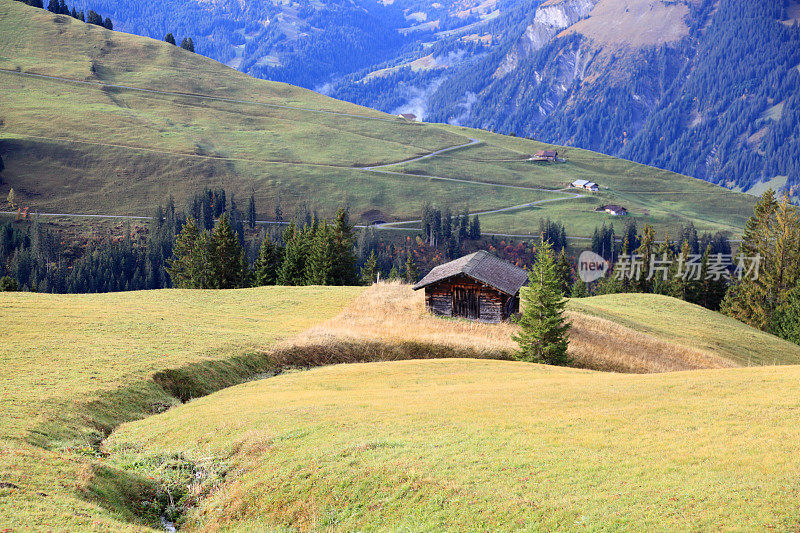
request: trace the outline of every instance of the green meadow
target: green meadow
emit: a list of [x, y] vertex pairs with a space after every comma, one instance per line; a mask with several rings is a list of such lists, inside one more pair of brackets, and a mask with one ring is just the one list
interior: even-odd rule
[[800, 386], [798, 366], [638, 375], [610, 374], [501, 361], [435, 360], [342, 365], [283, 375], [230, 388], [146, 420], [122, 426], [106, 443], [112, 461], [134, 471], [176, 480], [176, 457], [192, 472], [199, 472], [208, 492], [182, 525], [188, 531], [257, 531], [689, 531], [796, 530], [800, 513], [800, 430], [794, 418]]
[[[254, 193], [260, 218], [270, 219], [278, 201], [289, 215], [302, 203], [329, 217], [339, 204], [349, 206], [355, 220], [376, 209], [389, 221], [416, 220], [425, 201], [477, 212], [564, 198], [521, 210], [484, 216], [485, 231], [528, 235], [536, 234], [540, 217], [562, 220], [571, 236], [590, 236], [595, 227], [611, 219], [593, 210], [601, 203], [624, 204], [640, 224], [653, 223], [662, 234], [690, 221], [702, 230], [739, 234], [754, 199], [694, 179], [575, 148], [559, 148], [567, 164], [533, 164], [526, 159], [545, 145], [533, 141], [444, 125], [415, 123], [284, 84], [257, 80], [208, 59], [162, 42], [107, 30], [8, 0], [0, 0], [0, 96], [4, 103], [0, 128], [0, 151], [6, 164], [0, 191], [4, 197], [13, 186], [21, 204], [49, 213], [148, 215], [171, 194], [179, 204], [206, 187], [223, 187], [241, 200]], [[580, 178], [599, 182], [601, 194], [576, 201], [558, 190]], [[404, 162], [446, 148], [466, 145], [474, 138], [481, 143], [414, 162]], [[363, 168], [396, 163], [388, 175]]]

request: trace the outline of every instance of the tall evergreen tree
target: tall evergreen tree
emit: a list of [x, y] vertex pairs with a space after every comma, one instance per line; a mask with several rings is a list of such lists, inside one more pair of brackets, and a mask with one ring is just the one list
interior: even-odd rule
[[470, 224], [469, 231], [469, 238], [472, 240], [476, 240], [480, 239], [482, 234], [481, 229], [480, 221], [477, 214], [472, 217]]
[[164, 41], [170, 44], [175, 45], [176, 45], [176, 43], [174, 35], [171, 33], [167, 33], [164, 39]]
[[293, 221], [285, 231], [283, 238], [285, 244], [284, 257], [278, 275], [277, 284], [282, 285], [303, 285], [306, 280], [306, 259], [307, 255], [306, 242], [306, 236], [309, 232], [306, 230], [299, 230]]
[[357, 258], [355, 252], [355, 240], [354, 229], [349, 220], [349, 215], [346, 209], [340, 208], [337, 213], [332, 229], [333, 249], [335, 260], [333, 267], [331, 280], [333, 285], [354, 285], [358, 284], [357, 273]]
[[521, 328], [520, 333], [512, 338], [519, 344], [517, 359], [524, 361], [555, 365], [567, 365], [570, 360], [567, 354], [570, 324], [565, 317], [566, 301], [562, 294], [551, 243], [543, 238], [542, 244], [536, 255], [536, 261], [529, 275], [529, 283], [522, 293], [522, 314], [519, 321]]
[[409, 249], [406, 259], [404, 267], [404, 279], [406, 283], [413, 284], [417, 282], [419, 278], [418, 270], [413, 256], [413, 252]]
[[229, 289], [241, 287], [245, 284], [243, 278], [246, 273], [242, 271], [242, 257], [244, 253], [238, 238], [231, 225], [227, 213], [223, 213], [209, 238], [209, 252], [211, 260], [211, 287], [219, 289]]
[[378, 270], [377, 265], [377, 257], [374, 250], [372, 250], [367, 260], [360, 270], [360, 278], [363, 285], [371, 285], [376, 282], [376, 278]]
[[168, 262], [167, 271], [172, 281], [173, 286], [177, 288], [208, 288], [209, 267], [208, 244], [204, 234], [198, 227], [194, 219], [189, 218], [176, 238], [173, 250], [173, 258]]
[[283, 257], [283, 249], [268, 236], [267, 236], [260, 247], [259, 254], [254, 267], [254, 281], [257, 286], [276, 285]]
[[251, 194], [249, 198], [247, 214], [247, 222], [250, 229], [255, 229], [256, 225], [256, 221], [257, 217], [256, 208], [254, 193], [251, 192]]
[[308, 257], [306, 263], [306, 283], [310, 285], [330, 285], [337, 284], [335, 279], [337, 267], [337, 244], [334, 238], [334, 229], [326, 222], [322, 222], [314, 233], [308, 252]]
[[182, 41], [180, 47], [181, 45], [181, 48], [188, 51], [193, 52], [195, 51], [195, 49], [193, 41], [190, 37], [188, 38], [185, 37]]
[[572, 266], [568, 258], [564, 249], [562, 249], [558, 255], [558, 259], [555, 265], [556, 273], [560, 282], [560, 289], [562, 294], [568, 298], [571, 294], [571, 289], [573, 285], [573, 281]]
[[768, 331], [772, 329], [776, 311], [781, 306], [789, 291], [795, 287], [800, 277], [800, 222], [795, 208], [785, 195], [779, 202], [771, 189], [764, 193], [755, 207], [754, 214], [746, 224], [740, 251], [746, 258], [760, 256], [760, 268], [756, 279], [752, 276], [745, 276], [733, 283], [722, 304], [722, 309], [724, 313], [760, 329]]

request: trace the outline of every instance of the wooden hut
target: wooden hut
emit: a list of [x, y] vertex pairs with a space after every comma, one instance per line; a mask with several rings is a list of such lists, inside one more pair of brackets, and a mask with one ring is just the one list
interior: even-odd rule
[[499, 322], [508, 318], [519, 310], [519, 292], [528, 280], [527, 272], [484, 251], [480, 251], [436, 267], [414, 286], [414, 290], [425, 289], [426, 308], [436, 315], [464, 318], [486, 322]]

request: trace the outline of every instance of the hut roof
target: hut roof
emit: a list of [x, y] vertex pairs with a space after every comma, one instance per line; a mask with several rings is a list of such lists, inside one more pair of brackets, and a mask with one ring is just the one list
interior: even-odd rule
[[506, 294], [514, 296], [528, 280], [528, 275], [526, 271], [485, 251], [479, 251], [434, 268], [421, 280], [412, 289], [417, 290], [451, 277], [461, 274], [466, 275], [478, 281], [489, 285]]

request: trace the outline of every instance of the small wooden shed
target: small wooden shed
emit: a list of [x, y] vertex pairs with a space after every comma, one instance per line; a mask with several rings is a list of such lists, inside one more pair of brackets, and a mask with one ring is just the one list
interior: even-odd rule
[[513, 314], [519, 311], [519, 292], [528, 280], [527, 272], [484, 251], [480, 251], [436, 267], [414, 286], [414, 290], [425, 289], [426, 308], [435, 315], [464, 318], [486, 322], [499, 322], [507, 319]]

